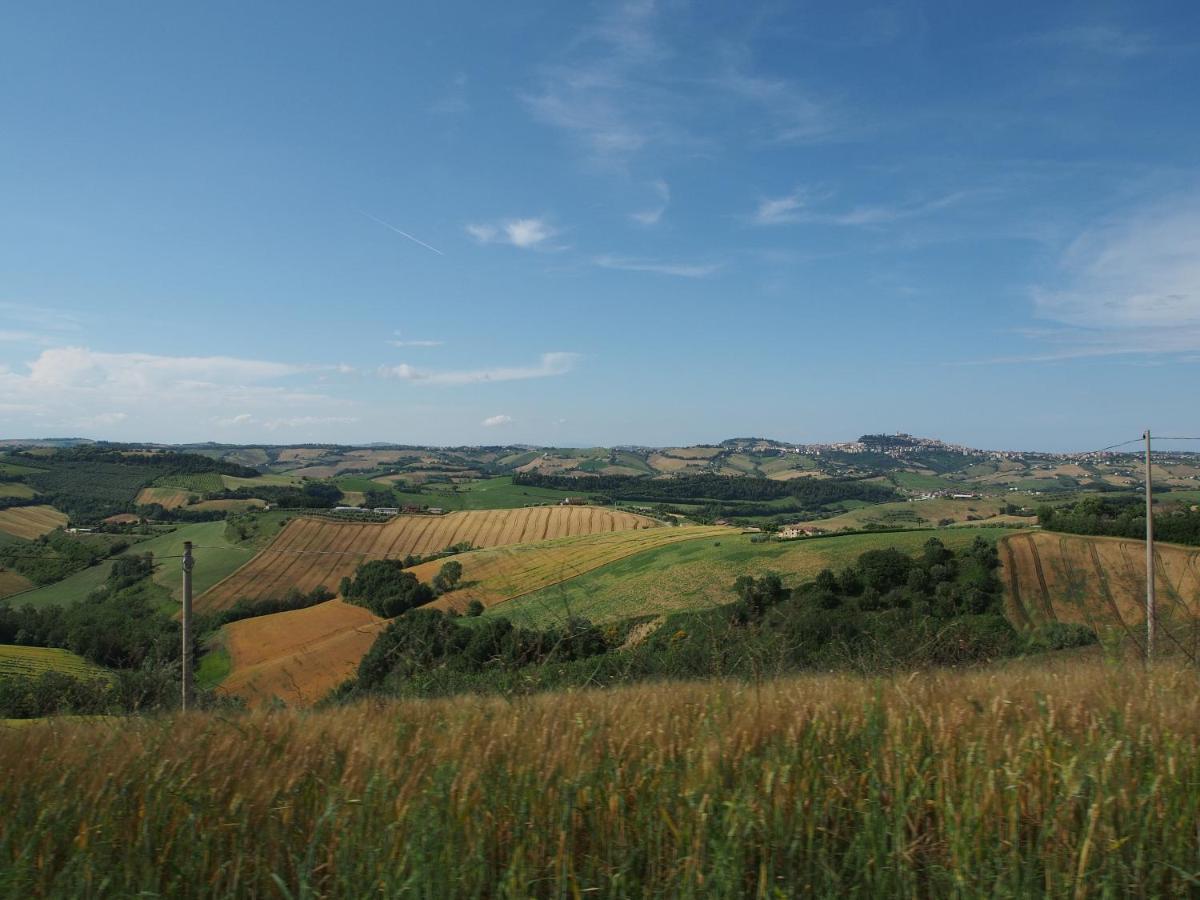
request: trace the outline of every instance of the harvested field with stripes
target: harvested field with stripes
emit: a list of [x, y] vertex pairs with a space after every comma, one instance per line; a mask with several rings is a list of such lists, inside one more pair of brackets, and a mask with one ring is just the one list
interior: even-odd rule
[[[688, 526], [640, 531], [628, 531], [567, 538], [534, 544], [521, 544], [471, 552], [454, 557], [463, 565], [463, 587], [434, 601], [433, 607], [463, 611], [472, 600], [478, 600], [489, 607], [559, 583], [637, 553], [674, 543], [705, 538], [719, 538], [737, 535], [737, 529], [718, 526]], [[443, 563], [435, 561], [412, 568], [412, 572], [421, 581], [430, 581]]]
[[0, 510], [0, 531], [4, 532], [25, 540], [32, 540], [57, 528], [66, 526], [68, 521], [67, 516], [52, 506], [44, 505], [16, 507]]
[[225, 626], [225, 641], [231, 657], [231, 670], [218, 689], [220, 693], [244, 698], [252, 705], [258, 705], [277, 697], [290, 705], [311, 705], [355, 672], [358, 664], [387, 622], [361, 607], [333, 600], [307, 608], [242, 620]]
[[[1145, 543], [1132, 539], [1082, 536], [1050, 532], [1032, 532], [1006, 536], [998, 544], [1006, 592], [1006, 604], [1009, 617], [1017, 627], [1030, 627], [1054, 621], [1087, 624], [1107, 641], [1127, 641], [1140, 648], [1144, 645], [1145, 605]], [[1200, 615], [1200, 548], [1156, 543], [1156, 579], [1159, 619], [1168, 635], [1171, 623], [1190, 624]]]
[[135, 501], [136, 505], [144, 505], [157, 504], [168, 510], [172, 510], [185, 506], [192, 495], [189, 491], [178, 488], [168, 487], [149, 487], [141, 490], [138, 494]]
[[293, 519], [268, 547], [238, 571], [198, 598], [196, 607], [202, 611], [223, 610], [242, 598], [279, 598], [293, 587], [306, 592], [320, 585], [335, 591], [342, 577], [350, 575], [364, 560], [429, 554], [463, 542], [482, 548], [601, 533], [650, 529], [658, 525], [653, 520], [622, 511], [596, 507], [537, 507], [457, 512], [441, 516], [400, 516], [384, 524], [336, 522], [312, 517]]

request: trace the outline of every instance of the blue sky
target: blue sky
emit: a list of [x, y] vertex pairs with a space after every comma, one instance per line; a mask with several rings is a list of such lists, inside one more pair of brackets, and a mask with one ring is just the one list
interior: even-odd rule
[[801, 441], [850, 439], [865, 431], [903, 430], [986, 447], [1088, 449], [1154, 429], [1193, 432], [1200, 322], [1200, 8], [1193, 3], [534, 3], [9, 4], [0, 46], [0, 436], [72, 435], [158, 441], [647, 444], [695, 443], [751, 434]]

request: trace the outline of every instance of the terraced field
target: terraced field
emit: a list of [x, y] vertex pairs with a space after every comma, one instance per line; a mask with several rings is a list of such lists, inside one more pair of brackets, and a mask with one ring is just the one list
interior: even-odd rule
[[77, 677], [104, 676], [106, 670], [77, 655], [63, 649], [19, 646], [13, 645], [0, 645], [0, 678], [7, 676], [18, 676], [35, 677], [49, 671], [53, 671]]
[[[1145, 603], [1145, 543], [1131, 539], [1079, 536], [1049, 532], [1033, 532], [1007, 536], [999, 543], [1010, 619], [1020, 628], [1056, 621], [1087, 624], [1105, 639], [1127, 641], [1139, 648], [1144, 647]], [[1158, 543], [1156, 547], [1156, 583], [1160, 624], [1168, 642], [1177, 626], [1190, 626], [1200, 614], [1200, 548]]]
[[[463, 587], [433, 602], [435, 608], [464, 610], [471, 600], [477, 600], [490, 607], [579, 576], [612, 562], [661, 546], [702, 538], [719, 540], [738, 536], [736, 529], [717, 526], [688, 526], [589, 535], [530, 544], [519, 544], [461, 554], [455, 558], [463, 565]], [[422, 581], [430, 581], [442, 564], [440, 560], [412, 568], [412, 572]]]
[[51, 506], [39, 505], [35, 506], [16, 507], [0, 510], [0, 531], [28, 541], [48, 533], [56, 528], [66, 526], [68, 520], [66, 515]]
[[238, 621], [225, 627], [225, 643], [231, 658], [231, 670], [218, 689], [220, 693], [242, 697], [254, 706], [277, 697], [290, 705], [311, 705], [352, 674], [387, 621], [376, 617], [364, 608], [333, 600], [312, 607]]
[[[739, 575], [759, 576], [776, 571], [789, 587], [814, 577], [825, 567], [837, 570], [854, 562], [860, 554], [873, 549], [893, 548], [916, 554], [932, 535], [928, 532], [907, 532], [858, 534], [788, 542], [752, 543], [747, 536], [735, 533], [646, 548], [556, 584], [495, 603], [486, 612], [506, 617], [520, 624], [537, 627], [560, 623], [570, 615], [582, 616], [596, 622], [707, 607], [732, 602], [731, 585]], [[998, 529], [966, 528], [938, 532], [936, 536], [951, 548], [969, 545], [979, 535], [991, 540], [1008, 532]], [[475, 589], [470, 587], [447, 596], [451, 598]], [[465, 564], [474, 553], [459, 557]]]
[[197, 599], [197, 608], [207, 611], [227, 608], [241, 598], [280, 597], [293, 587], [306, 592], [320, 585], [336, 590], [341, 578], [351, 574], [362, 560], [428, 554], [465, 541], [479, 548], [533, 542], [559, 537], [648, 529], [658, 525], [653, 520], [618, 510], [594, 507], [538, 507], [519, 509], [469, 511], [437, 516], [399, 516], [385, 524], [346, 523], [311, 517], [292, 520], [274, 542], [244, 567]]

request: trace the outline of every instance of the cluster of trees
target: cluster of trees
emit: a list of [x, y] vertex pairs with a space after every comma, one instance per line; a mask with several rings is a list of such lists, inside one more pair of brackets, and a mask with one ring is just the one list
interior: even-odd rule
[[0, 643], [61, 648], [75, 653], [101, 666], [119, 669], [133, 669], [178, 661], [180, 653], [178, 624], [162, 610], [162, 590], [148, 578], [153, 569], [153, 560], [148, 556], [124, 556], [116, 560], [104, 585], [81, 602], [67, 607], [14, 607], [0, 602]]
[[381, 617], [392, 618], [429, 602], [439, 595], [453, 590], [459, 586], [463, 570], [461, 563], [452, 559], [441, 567], [430, 585], [419, 581], [412, 573], [406, 570], [406, 561], [391, 559], [369, 561], [358, 566], [353, 577], [343, 578], [339, 587], [342, 597], [349, 602], [365, 607]]
[[310, 482], [300, 486], [257, 486], [252, 489], [246, 488], [207, 493], [204, 499], [247, 499], [260, 498], [281, 508], [298, 509], [329, 509], [341, 504], [342, 492], [335, 484], [328, 482]]
[[[1145, 514], [1144, 499], [1129, 496], [1115, 497], [1088, 496], [1068, 505], [1054, 507], [1047, 505], [1039, 506], [1037, 510], [1039, 524], [1046, 529], [1077, 534], [1125, 537], [1140, 539], [1145, 537]], [[1200, 546], [1200, 512], [1180, 503], [1162, 506], [1154, 517], [1155, 536], [1162, 541]]]
[[883, 502], [896, 499], [897, 495], [889, 486], [852, 479], [797, 479], [782, 481], [760, 478], [723, 476], [707, 474], [658, 479], [629, 476], [598, 476], [585, 479], [532, 473], [514, 473], [513, 484], [569, 491], [599, 493], [615, 500], [637, 500], [655, 502], [670, 502], [743, 501], [758, 502], [793, 498], [802, 506], [814, 508], [845, 500], [860, 500], [868, 502]]
[[161, 666], [130, 670], [119, 670], [104, 676], [80, 678], [53, 671], [36, 676], [11, 676], [0, 679], [0, 718], [34, 718], [60, 714], [102, 715], [139, 712], [173, 707], [177, 703], [179, 691], [178, 673], [173, 667]]
[[411, 681], [422, 681], [442, 668], [459, 675], [501, 671], [512, 672], [533, 666], [591, 658], [611, 649], [600, 630], [584, 619], [571, 619], [560, 629], [537, 630], [518, 627], [504, 617], [489, 618], [470, 628], [461, 627], [450, 617], [437, 610], [414, 610], [391, 623], [380, 635], [360, 664], [354, 684], [342, 688], [342, 694], [395, 689], [403, 692]]

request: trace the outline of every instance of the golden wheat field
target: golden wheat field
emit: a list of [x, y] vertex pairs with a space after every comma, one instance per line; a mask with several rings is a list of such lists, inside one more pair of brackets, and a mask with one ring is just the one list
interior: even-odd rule
[[[737, 534], [736, 529], [719, 526], [686, 526], [638, 531], [626, 531], [573, 537], [533, 544], [519, 544], [461, 554], [455, 557], [463, 566], [462, 587], [434, 601], [433, 608], [464, 610], [472, 600], [478, 600], [488, 607], [558, 583], [637, 553], [678, 542]], [[423, 582], [432, 579], [443, 562], [435, 561], [412, 568], [414, 575]]]
[[[1017, 625], [1034, 625], [1055, 621], [1087, 624], [1104, 637], [1124, 637], [1140, 647], [1145, 620], [1145, 543], [1133, 539], [1081, 536], [1050, 532], [1029, 532], [1005, 537], [998, 543], [1010, 617]], [[1156, 582], [1160, 618], [1190, 620], [1200, 615], [1200, 549], [1160, 543], [1156, 544]]]
[[468, 696], [437, 701], [373, 701], [329, 710], [56, 721], [0, 730], [0, 857], [8, 896], [501, 897], [1063, 897], [1194, 897], [1200, 846], [1200, 692], [1195, 671], [1160, 666], [1153, 674], [1100, 662], [1042, 660], [964, 672], [940, 671], [884, 679], [804, 675], [763, 682], [654, 683], [606, 690], [559, 692], [512, 699]]
[[339, 522], [315, 517], [299, 517], [288, 524], [272, 543], [243, 567], [198, 598], [196, 607], [202, 611], [222, 610], [242, 598], [277, 598], [293, 588], [306, 592], [322, 584], [335, 591], [342, 577], [350, 575], [363, 560], [430, 554], [459, 543], [485, 547], [599, 533], [653, 528], [657, 523], [645, 517], [601, 507], [554, 507], [453, 512], [443, 516], [399, 516], [384, 524]]
[[231, 672], [220, 684], [219, 693], [243, 697], [253, 706], [276, 697], [291, 705], [310, 705], [323, 697], [338, 684], [352, 675], [387, 620], [378, 618], [364, 608], [335, 599], [311, 607], [241, 620], [224, 627], [225, 642], [231, 659]]
[[54, 671], [80, 678], [95, 677], [107, 677], [106, 671], [83, 658], [64, 649], [35, 647], [0, 644], [0, 677], [9, 676], [35, 677], [45, 672]]
[[57, 528], [66, 526], [68, 522], [67, 516], [51, 506], [45, 505], [17, 507], [0, 510], [0, 531], [5, 532], [21, 539], [32, 540]]

